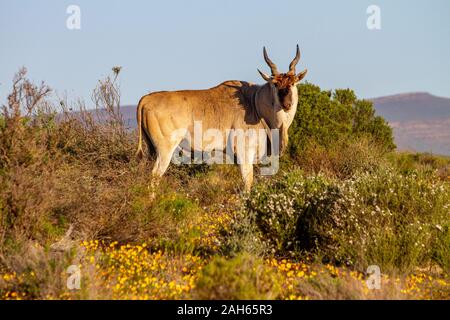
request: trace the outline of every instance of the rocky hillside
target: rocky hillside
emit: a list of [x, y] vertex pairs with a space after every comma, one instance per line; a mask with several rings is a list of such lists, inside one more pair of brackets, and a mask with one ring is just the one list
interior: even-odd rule
[[382, 97], [371, 99], [379, 115], [387, 119], [394, 129], [396, 144], [400, 150], [412, 150], [439, 154], [450, 155], [450, 99], [435, 96], [428, 93], [420, 92], [416, 92]]

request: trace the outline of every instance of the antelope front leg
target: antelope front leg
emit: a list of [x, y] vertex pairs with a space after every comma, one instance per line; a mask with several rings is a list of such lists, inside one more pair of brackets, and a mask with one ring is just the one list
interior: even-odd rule
[[244, 182], [244, 191], [250, 193], [253, 182], [253, 163], [256, 153], [256, 148], [254, 147], [257, 144], [254, 140], [256, 136], [252, 135], [246, 141], [246, 146], [253, 146], [248, 148], [248, 150], [244, 150], [241, 145], [237, 153], [238, 163], [240, 167], [241, 174]]
[[246, 192], [250, 192], [253, 181], [253, 166], [250, 162], [250, 164], [246, 163], [242, 163], [241, 165], [240, 163], [240, 168], [242, 176], [244, 183], [244, 191]]

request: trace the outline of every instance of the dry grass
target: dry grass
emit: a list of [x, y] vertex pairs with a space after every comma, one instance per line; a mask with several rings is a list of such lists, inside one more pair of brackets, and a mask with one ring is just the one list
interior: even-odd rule
[[378, 168], [386, 165], [386, 160], [384, 156], [384, 152], [382, 148], [368, 138], [358, 137], [357, 139], [351, 138], [336, 141], [332, 146], [328, 147], [323, 146], [313, 141], [306, 146], [303, 152], [299, 153], [294, 160], [298, 166], [308, 173], [324, 173], [329, 176], [345, 179], [361, 172], [373, 171]]

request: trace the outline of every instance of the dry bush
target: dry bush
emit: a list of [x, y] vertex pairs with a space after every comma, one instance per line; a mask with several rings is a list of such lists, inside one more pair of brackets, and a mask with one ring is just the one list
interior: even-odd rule
[[48, 111], [48, 103], [45, 99], [51, 90], [44, 84], [37, 86], [25, 78], [26, 70], [22, 68], [14, 78], [12, 92], [8, 97], [8, 103], [2, 106], [2, 114], [0, 124], [0, 184], [2, 191], [0, 201], [0, 246], [10, 239], [12, 233], [16, 239], [33, 237], [38, 239], [41, 235], [36, 231], [46, 223], [54, 196], [52, 188], [52, 175], [60, 159], [59, 154], [55, 153], [50, 137], [54, 118], [53, 114]]
[[[89, 238], [123, 241], [138, 241], [160, 233], [167, 234], [178, 228], [175, 223], [152, 211], [167, 189], [162, 184], [160, 194], [152, 197], [153, 190], [150, 186], [150, 172], [148, 164], [134, 161], [135, 135], [124, 127], [120, 112], [120, 91], [116, 82], [117, 74], [99, 82], [93, 93], [93, 100], [97, 107], [96, 111], [87, 111], [83, 102], [79, 101], [71, 108], [67, 102], [60, 102], [57, 108], [52, 101], [51, 90], [43, 83], [39, 86], [32, 84], [26, 77], [26, 69], [21, 69], [14, 79], [12, 92], [8, 98], [7, 104], [2, 106], [2, 115], [0, 119], [0, 184], [2, 192], [0, 196], [0, 252], [4, 262], [6, 252], [17, 251], [29, 240], [44, 246], [52, 244], [64, 235], [69, 226], [73, 225], [73, 232], [68, 238]], [[138, 197], [144, 210], [138, 210], [132, 205]]]
[[112, 79], [110, 75], [99, 82], [92, 94], [92, 99], [95, 105], [95, 110], [88, 111], [85, 106], [84, 101], [78, 100], [73, 106], [80, 111], [74, 113], [72, 108], [67, 101], [60, 101], [61, 111], [61, 121], [58, 125], [60, 130], [58, 137], [58, 146], [66, 153], [70, 156], [72, 161], [78, 160], [84, 163], [89, 162], [98, 166], [102, 165], [116, 165], [119, 163], [128, 163], [132, 161], [135, 150], [135, 136], [126, 130], [120, 110], [120, 89], [116, 81], [118, 74], [118, 70], [114, 69], [116, 73]]
[[311, 173], [317, 173], [321, 172], [333, 177], [344, 179], [348, 178], [360, 172], [368, 171], [371, 172], [385, 165], [386, 165], [385, 152], [379, 145], [367, 138], [361, 137], [357, 139], [343, 140], [336, 141], [332, 146], [325, 147], [311, 140], [305, 148], [303, 152], [299, 153], [294, 160], [296, 164], [306, 172]]

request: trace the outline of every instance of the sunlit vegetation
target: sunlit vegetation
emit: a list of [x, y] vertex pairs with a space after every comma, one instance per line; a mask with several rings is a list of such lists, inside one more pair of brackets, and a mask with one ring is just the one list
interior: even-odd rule
[[[250, 194], [243, 193], [239, 169], [233, 166], [172, 166], [158, 185], [150, 178], [151, 163], [134, 159], [137, 134], [126, 129], [121, 120], [117, 74], [100, 81], [93, 93], [94, 102], [101, 112], [87, 111], [82, 101], [71, 102], [56, 97], [46, 85], [35, 85], [26, 78], [26, 70], [21, 70], [14, 80], [11, 94], [2, 107], [0, 121], [0, 299], [370, 299], [450, 299], [450, 159], [429, 154], [399, 153], [395, 151], [391, 129], [383, 119], [376, 116], [370, 102], [359, 100], [351, 90], [323, 91], [310, 83], [299, 86], [299, 110], [290, 133], [289, 150], [282, 158], [279, 174], [271, 177], [258, 177]], [[381, 289], [369, 289], [367, 269], [371, 264], [379, 266], [381, 273]], [[80, 289], [67, 288], [68, 268], [71, 264], [79, 268], [81, 277]]]

